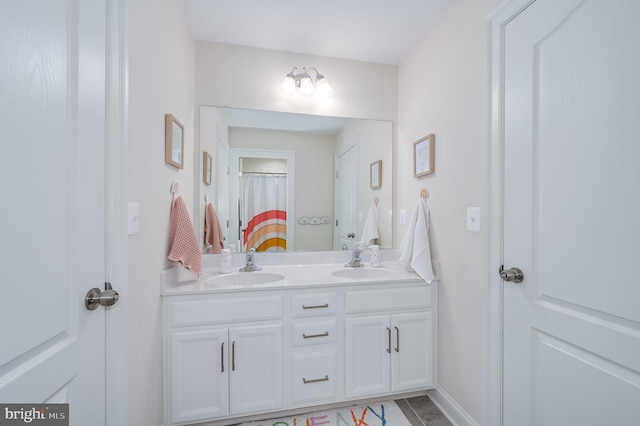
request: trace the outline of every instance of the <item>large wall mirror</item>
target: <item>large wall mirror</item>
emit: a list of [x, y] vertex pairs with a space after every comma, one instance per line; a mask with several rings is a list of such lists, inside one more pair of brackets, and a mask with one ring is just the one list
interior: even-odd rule
[[[205, 253], [217, 252], [205, 238], [205, 211], [213, 207], [219, 223], [224, 244], [235, 252], [243, 252], [250, 248], [267, 251], [351, 250], [361, 243], [378, 245], [382, 248], [393, 248], [391, 216], [392, 204], [392, 123], [388, 121], [330, 117], [221, 107], [201, 106], [199, 118], [199, 148], [196, 152], [197, 160], [198, 195], [194, 215]], [[378, 239], [370, 240], [372, 224], [378, 235]]]

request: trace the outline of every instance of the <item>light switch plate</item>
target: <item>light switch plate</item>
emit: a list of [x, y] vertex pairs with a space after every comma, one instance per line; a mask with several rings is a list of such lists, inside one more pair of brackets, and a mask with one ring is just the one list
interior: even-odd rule
[[480, 224], [481, 216], [481, 211], [480, 207], [468, 207], [467, 210], [467, 216], [466, 225], [467, 231], [474, 232], [480, 232], [481, 228], [481, 222]]
[[406, 211], [405, 209], [401, 209], [399, 212], [399, 219], [400, 225], [406, 225]]
[[128, 202], [128, 235], [134, 235], [139, 234], [139, 219], [140, 221], [139, 212], [139, 203]]

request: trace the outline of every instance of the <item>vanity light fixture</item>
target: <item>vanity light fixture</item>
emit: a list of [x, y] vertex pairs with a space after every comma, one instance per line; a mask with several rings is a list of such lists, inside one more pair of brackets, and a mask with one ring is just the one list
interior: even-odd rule
[[315, 72], [315, 79], [312, 78], [306, 67], [303, 67], [301, 73], [297, 67], [293, 67], [292, 71], [287, 74], [282, 84], [282, 90], [288, 94], [294, 94], [297, 90], [304, 95], [310, 95], [314, 93], [322, 95], [333, 91], [326, 79], [323, 75], [318, 72], [316, 68], [310, 67], [308, 70]]

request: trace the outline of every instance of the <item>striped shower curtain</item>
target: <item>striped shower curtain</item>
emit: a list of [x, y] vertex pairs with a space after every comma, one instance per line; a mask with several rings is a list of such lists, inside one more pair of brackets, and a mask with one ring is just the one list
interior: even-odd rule
[[286, 251], [286, 223], [287, 181], [286, 175], [257, 175], [244, 173], [241, 177], [241, 218], [244, 226], [243, 245], [245, 252], [254, 247], [257, 251]]

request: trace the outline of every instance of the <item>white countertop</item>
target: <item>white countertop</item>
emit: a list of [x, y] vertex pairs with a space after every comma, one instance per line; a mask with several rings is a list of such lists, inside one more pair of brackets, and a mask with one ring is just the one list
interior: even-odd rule
[[[210, 293], [218, 293], [272, 289], [284, 289], [307, 288], [311, 286], [359, 285], [368, 283], [419, 282], [423, 280], [414, 272], [404, 270], [395, 259], [393, 251], [384, 256], [378, 268], [371, 267], [366, 260], [369, 256], [363, 252], [364, 267], [348, 268], [344, 266], [350, 257], [350, 252], [331, 252], [315, 255], [308, 253], [279, 253], [274, 256], [258, 253], [256, 257], [256, 264], [261, 267], [261, 271], [251, 272], [239, 272], [239, 268], [243, 266], [244, 255], [234, 256], [233, 272], [229, 274], [221, 274], [218, 268], [206, 267], [219, 263], [219, 255], [208, 255], [204, 262], [205, 268], [199, 278], [179, 266], [161, 273], [161, 294], [165, 296]], [[438, 264], [434, 261], [434, 271], [437, 277]], [[322, 263], [311, 263], [311, 259]], [[296, 261], [306, 261], [303, 263], [296, 263]]]

